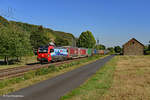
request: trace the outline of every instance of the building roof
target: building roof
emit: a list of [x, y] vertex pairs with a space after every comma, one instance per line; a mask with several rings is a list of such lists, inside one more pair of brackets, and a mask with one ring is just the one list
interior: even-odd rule
[[123, 45], [123, 47], [128, 43], [133, 40], [137, 42], [143, 46], [144, 48], [144, 45], [140, 42], [134, 38], [131, 39]]

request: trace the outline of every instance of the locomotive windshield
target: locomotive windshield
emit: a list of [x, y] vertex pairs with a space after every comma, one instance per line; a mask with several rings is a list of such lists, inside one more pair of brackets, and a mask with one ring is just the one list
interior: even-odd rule
[[39, 51], [38, 49], [39, 53], [48, 53], [48, 48], [47, 47], [45, 48], [39, 48]]

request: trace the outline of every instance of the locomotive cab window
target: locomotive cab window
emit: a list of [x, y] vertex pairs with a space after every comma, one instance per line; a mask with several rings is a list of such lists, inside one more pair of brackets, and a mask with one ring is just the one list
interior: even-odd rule
[[48, 48], [40, 48], [39, 51], [39, 53], [47, 53], [48, 52]]
[[50, 53], [54, 52], [54, 49], [50, 49]]

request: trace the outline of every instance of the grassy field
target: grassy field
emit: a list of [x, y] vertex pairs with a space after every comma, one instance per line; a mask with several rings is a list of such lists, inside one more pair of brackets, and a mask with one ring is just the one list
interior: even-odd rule
[[116, 100], [150, 100], [150, 56], [120, 56], [119, 58], [118, 56], [119, 62], [117, 64], [116, 70], [114, 76], [113, 84], [108, 93], [105, 94], [102, 98], [102, 100], [109, 100], [107, 99]]
[[61, 98], [61, 100], [150, 100], [150, 56], [117, 56], [109, 62], [93, 76], [91, 78], [78, 88], [69, 93]]
[[[0, 82], [0, 95], [2, 95], [18, 90], [22, 88], [24, 88], [34, 84], [42, 81], [53, 77], [61, 74], [72, 70], [74, 69], [90, 63], [95, 61], [101, 58], [106, 57], [104, 56], [93, 56], [85, 59], [83, 59], [79, 61], [75, 61], [70, 64], [66, 64], [59, 66], [61, 67], [56, 67], [53, 69], [52, 70], [50, 66], [50, 69], [44, 69], [33, 71], [27, 73], [23, 76], [21, 77], [8, 79], [1, 81]], [[51, 71], [48, 71], [49, 70]]]
[[[27, 57], [22, 57], [22, 60], [19, 62], [14, 63], [16, 64], [5, 65], [1, 65], [0, 63], [0, 69], [3, 69], [17, 67], [27, 65], [25, 64], [36, 63], [37, 61], [37, 56], [29, 56]], [[3, 59], [0, 60], [1, 61], [3, 61]]]

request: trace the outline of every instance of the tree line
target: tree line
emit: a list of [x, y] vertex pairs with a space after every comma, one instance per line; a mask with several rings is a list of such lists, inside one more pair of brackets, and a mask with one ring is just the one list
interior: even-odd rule
[[[43, 26], [38, 25], [34, 25], [20, 22], [10, 21], [7, 20], [1, 16], [0, 17], [0, 58], [4, 58], [4, 62], [7, 64], [9, 64], [10, 57], [11, 58], [16, 58], [18, 62], [19, 61], [21, 60], [21, 57], [25, 56], [29, 56], [33, 55], [33, 51], [38, 49], [37, 48], [40, 46], [46, 45], [50, 42], [52, 41], [56, 43], [58, 45], [67, 45], [71, 44], [71, 38], [75, 38], [74, 37], [71, 33], [69, 33], [58, 31], [54, 31], [50, 29], [42, 27]], [[71, 37], [69, 38], [64, 39], [63, 36], [67, 37]]]
[[93, 32], [88, 31], [82, 32], [79, 38], [75, 38], [72, 34], [59, 31], [54, 31], [50, 29], [42, 27], [42, 26], [33, 25], [25, 23], [18, 22], [12, 21], [8, 21], [2, 17], [0, 15], [0, 57], [4, 58], [4, 62], [7, 64], [9, 64], [9, 59], [13, 57], [17, 58], [17, 62], [21, 60], [21, 57], [26, 56], [33, 55], [33, 51], [38, 49], [39, 46], [48, 45], [48, 43], [52, 41], [53, 42], [57, 45], [55, 46], [65, 46], [70, 45], [71, 47], [73, 43], [75, 43], [77, 47], [92, 48], [100, 49], [104, 50], [105, 48], [105, 46], [100, 44], [99, 45], [95, 45], [96, 43], [96, 41], [92, 33]]

